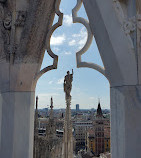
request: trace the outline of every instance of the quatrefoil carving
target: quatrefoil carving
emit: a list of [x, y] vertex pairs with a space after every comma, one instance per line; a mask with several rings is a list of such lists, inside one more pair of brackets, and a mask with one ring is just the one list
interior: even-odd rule
[[77, 4], [76, 5], [73, 9], [72, 11], [73, 23], [80, 23], [84, 25], [87, 30], [87, 35], [88, 33], [87, 40], [84, 46], [81, 50], [76, 53], [77, 65], [78, 68], [85, 67], [91, 68], [96, 70], [103, 74], [105, 77], [105, 69], [102, 67], [94, 63], [86, 62], [82, 62], [82, 59], [81, 58], [84, 53], [86, 53], [86, 52], [89, 48], [91, 44], [93, 39], [93, 34], [92, 36], [91, 30], [89, 24], [89, 22], [85, 19], [81, 17], [79, 17], [77, 16], [77, 12], [78, 12], [82, 5], [82, 0], [77, 0]]
[[57, 69], [58, 61], [58, 56], [54, 54], [50, 47], [50, 45], [51, 37], [53, 33], [56, 29], [62, 25], [63, 17], [63, 13], [60, 12], [59, 8], [61, 0], [57, 0], [55, 4], [55, 13], [57, 14], [59, 18], [58, 17], [58, 22], [51, 27], [47, 35], [46, 42], [46, 48], [48, 53], [51, 58], [53, 58], [53, 64], [48, 66], [44, 68], [36, 75], [35, 79], [36, 81], [45, 73], [51, 70], [56, 69]]

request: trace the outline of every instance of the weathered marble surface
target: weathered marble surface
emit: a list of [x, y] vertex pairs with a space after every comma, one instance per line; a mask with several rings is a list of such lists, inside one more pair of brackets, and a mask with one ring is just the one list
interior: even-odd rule
[[86, 10], [88, 17], [91, 30], [96, 40], [105, 69], [105, 75], [109, 81], [111, 87], [110, 92], [111, 104], [111, 148], [112, 158], [140, 158], [141, 144], [141, 125], [140, 127], [141, 114], [141, 64], [140, 60], [141, 56], [141, 43], [140, 16], [141, 4], [140, 0], [130, 0], [126, 1], [120, 0], [83, 0], [84, 6]]
[[1, 3], [8, 1], [6, 0], [0, 0], [0, 2], [3, 2]]
[[33, 158], [33, 146], [34, 116], [34, 94], [36, 86], [37, 79], [35, 79], [40, 70], [46, 46], [46, 38], [50, 28], [52, 25], [55, 13], [55, 4], [56, 0], [15, 0], [1, 0], [0, 3], [0, 75], [1, 73], [0, 82], [0, 158]]
[[0, 157], [5, 158], [32, 158], [33, 156], [33, 139], [34, 119], [34, 96], [35, 98], [34, 92], [6, 92], [0, 94], [1, 98], [0, 103], [0, 109], [2, 114], [0, 117], [1, 126], [0, 131]]
[[112, 0], [105, 0], [107, 1], [99, 0], [84, 0], [84, 4], [89, 20], [91, 30], [96, 40], [100, 53], [105, 69], [105, 74], [107, 77], [112, 87], [113, 86], [132, 85], [136, 85], [138, 81], [137, 74], [137, 64], [135, 52], [130, 46], [130, 43], [122, 27], [114, 9], [114, 4], [113, 6]]
[[112, 137], [111, 146], [112, 158], [140, 158], [141, 144], [141, 128], [140, 124], [141, 118], [141, 86], [125, 86], [121, 87], [115, 87], [111, 88], [111, 93], [110, 97], [111, 103], [111, 139]]
[[139, 13], [141, 14], [141, 1], [140, 0], [136, 0], [137, 4], [137, 8]]

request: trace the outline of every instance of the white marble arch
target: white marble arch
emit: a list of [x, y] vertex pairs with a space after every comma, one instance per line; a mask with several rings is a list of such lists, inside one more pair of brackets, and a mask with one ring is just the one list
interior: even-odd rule
[[84, 25], [87, 31], [88, 35], [86, 43], [82, 49], [76, 53], [77, 65], [78, 68], [83, 67], [88, 67], [94, 69], [98, 71], [104, 75], [106, 78], [105, 73], [105, 69], [102, 67], [94, 63], [82, 62], [81, 57], [89, 48], [92, 42], [93, 38], [93, 37], [89, 24], [89, 22], [85, 19], [81, 17], [79, 17], [78, 18], [77, 13], [81, 7], [82, 3], [82, 0], [77, 0], [77, 3], [75, 7], [73, 8], [72, 13], [73, 23], [80, 23]]
[[[40, 71], [40, 65], [41, 63], [29, 61], [27, 62], [21, 62], [13, 63], [13, 60], [7, 61], [0, 61], [0, 70], [1, 74], [0, 81], [0, 158], [33, 158], [33, 147], [34, 125], [34, 110], [35, 90], [36, 84], [39, 78], [45, 73], [49, 71], [57, 68], [58, 60], [58, 56], [54, 54], [50, 48], [50, 40], [51, 36], [55, 29], [62, 25], [63, 14], [59, 11], [60, 0], [56, 0], [55, 6], [55, 10], [52, 8], [58, 16], [58, 22], [51, 27], [50, 28], [47, 35], [45, 50], [46, 48], [48, 53], [53, 59], [53, 64], [45, 68]], [[18, 0], [16, 6], [20, 10], [23, 6], [27, 8], [29, 1]], [[48, 1], [51, 8], [53, 1]], [[22, 28], [17, 28], [21, 31], [19, 32], [18, 37], [22, 30]], [[15, 36], [14, 34], [15, 30], [13, 30], [13, 37]], [[43, 29], [42, 32], [46, 32]]]
[[[129, 1], [121, 7], [119, 3], [124, 1], [112, 0], [77, 0], [77, 4], [72, 11], [73, 18], [73, 22], [81, 23], [86, 27], [88, 34], [88, 39], [85, 46], [76, 54], [77, 62], [77, 67], [87, 67], [92, 68], [98, 71], [104, 75], [109, 80], [110, 86], [110, 96], [111, 118], [111, 150], [112, 158], [140, 158], [141, 144], [141, 128], [140, 124], [141, 118], [141, 90], [140, 79], [141, 75], [140, 66], [140, 50], [141, 45], [137, 44], [137, 43], [141, 42], [136, 40], [140, 39], [140, 32], [141, 31], [137, 32], [137, 25], [138, 21], [135, 17], [140, 9], [139, 6], [135, 7], [137, 2], [138, 5], [140, 5], [140, 1], [128, 0]], [[81, 55], [85, 53], [89, 47], [91, 42], [92, 35], [94, 36], [105, 68], [102, 68], [97, 65], [81, 61]], [[83, 2], [89, 21], [89, 23], [82, 18], [77, 17], [77, 12], [81, 6], [82, 2]]]

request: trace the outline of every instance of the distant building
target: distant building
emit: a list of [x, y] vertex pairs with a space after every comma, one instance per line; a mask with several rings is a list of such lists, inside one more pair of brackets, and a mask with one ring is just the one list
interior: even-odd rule
[[100, 101], [98, 105], [96, 117], [93, 123], [94, 123], [94, 127], [93, 128], [88, 130], [87, 135], [87, 142], [88, 150], [92, 152], [95, 156], [100, 156], [100, 154], [106, 152], [110, 152], [110, 123], [109, 119], [108, 119], [103, 116], [101, 107], [100, 103]]
[[43, 117], [48, 117], [49, 113], [49, 109], [47, 108], [43, 108], [45, 109], [40, 109], [38, 110], [38, 114]]
[[64, 126], [64, 119], [57, 119], [56, 122], [56, 129], [59, 130], [63, 130]]
[[99, 102], [97, 110], [97, 112], [95, 124], [95, 145], [96, 149], [95, 151], [95, 155], [98, 156], [101, 154], [99, 153], [104, 153], [104, 118], [103, 116], [101, 107], [100, 102]]
[[110, 140], [110, 125], [106, 125], [108, 126], [104, 126], [104, 151], [106, 152], [110, 152], [110, 143], [111, 145]]
[[56, 130], [56, 136], [60, 138], [63, 138], [64, 130]]
[[96, 150], [95, 143], [96, 145], [95, 140], [95, 131], [93, 127], [91, 130], [90, 128], [87, 132], [87, 148], [88, 146], [87, 151], [93, 152], [91, 153], [95, 154]]
[[76, 112], [79, 112], [79, 104], [76, 104]]
[[93, 127], [93, 122], [91, 121], [86, 121], [80, 120], [82, 121], [76, 121], [74, 124], [74, 129], [76, 144], [76, 152], [80, 150], [81, 149], [85, 149], [86, 147], [87, 132], [87, 130]]

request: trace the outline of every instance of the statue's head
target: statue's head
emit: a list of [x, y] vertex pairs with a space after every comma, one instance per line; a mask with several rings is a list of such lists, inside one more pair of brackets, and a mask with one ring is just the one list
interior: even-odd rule
[[68, 76], [70, 73], [68, 70], [67, 72]]

